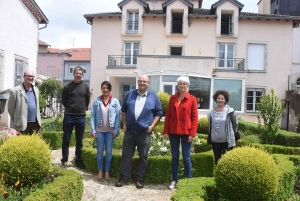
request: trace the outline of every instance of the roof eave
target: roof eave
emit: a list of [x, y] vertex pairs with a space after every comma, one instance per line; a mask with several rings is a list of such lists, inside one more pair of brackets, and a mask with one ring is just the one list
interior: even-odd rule
[[190, 14], [189, 17], [194, 17], [207, 18], [217, 18], [217, 15], [208, 15], [194, 14]]
[[48, 18], [46, 16], [35, 1], [34, 0], [30, 0], [30, 1], [34, 6], [36, 10], [40, 15], [42, 19], [39, 23], [40, 24], [48, 24], [49, 22]]

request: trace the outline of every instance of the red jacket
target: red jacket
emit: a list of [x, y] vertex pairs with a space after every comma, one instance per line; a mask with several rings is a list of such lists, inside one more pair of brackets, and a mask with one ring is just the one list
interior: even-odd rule
[[178, 107], [178, 102], [179, 92], [170, 97], [169, 103], [168, 106], [166, 113], [164, 125], [164, 134], [177, 134], [181, 135], [184, 134], [192, 136], [196, 136], [197, 129], [198, 123], [198, 114], [197, 101], [195, 97], [188, 92], [186, 92], [184, 97], [181, 102], [179, 106]]

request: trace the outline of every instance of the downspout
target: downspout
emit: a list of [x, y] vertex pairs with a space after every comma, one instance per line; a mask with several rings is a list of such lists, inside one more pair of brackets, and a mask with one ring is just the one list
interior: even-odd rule
[[47, 27], [47, 24], [44, 25], [46, 26], [39, 28], [39, 30], [43, 29]]

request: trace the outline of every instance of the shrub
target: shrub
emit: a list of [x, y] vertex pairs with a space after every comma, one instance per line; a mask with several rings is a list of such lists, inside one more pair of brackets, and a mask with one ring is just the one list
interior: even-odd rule
[[261, 140], [259, 136], [255, 135], [247, 135], [243, 137], [244, 141], [247, 143], [261, 143]]
[[31, 136], [20, 136], [12, 138], [4, 142], [4, 143], [0, 148], [0, 173], [5, 175], [6, 183], [14, 185], [19, 181], [20, 185], [28, 185], [37, 183], [44, 178], [50, 173], [52, 167], [51, 162], [51, 155], [49, 147], [38, 135], [33, 135]]
[[208, 134], [208, 121], [207, 117], [202, 117], [204, 118], [200, 118], [198, 121], [198, 124], [197, 133], [206, 134]]
[[215, 175], [215, 179], [217, 188], [223, 198], [233, 201], [236, 200], [250, 201], [257, 200], [262, 200], [267, 201], [272, 199], [278, 189], [279, 181], [279, 171], [277, 166], [272, 156], [264, 151], [251, 147], [241, 147], [226, 153], [220, 160], [216, 168]]
[[163, 110], [163, 116], [165, 116], [169, 101], [170, 97], [170, 95], [168, 93], [164, 92], [158, 92], [157, 94], [160, 100]]

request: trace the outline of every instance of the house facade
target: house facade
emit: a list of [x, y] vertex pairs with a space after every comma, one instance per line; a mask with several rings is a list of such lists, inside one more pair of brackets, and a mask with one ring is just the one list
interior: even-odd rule
[[176, 79], [180, 76], [188, 76], [191, 82], [188, 91], [197, 98], [199, 116], [203, 117], [215, 106], [211, 97], [217, 89], [227, 89], [230, 93], [230, 100], [228, 104], [233, 107], [244, 120], [257, 122], [257, 112], [256, 103], [262, 94], [273, 88], [282, 100], [288, 87], [291, 68], [293, 27], [300, 23], [300, 18], [296, 17], [242, 12], [243, 4], [236, 0], [220, 0], [211, 5], [211, 9], [202, 9], [202, 0], [171, 0], [163, 1], [123, 0], [118, 4], [120, 12], [89, 14], [83, 15], [92, 26], [91, 83], [90, 87], [93, 92], [92, 99], [101, 94], [100, 83], [105, 80], [109, 80], [113, 85], [112, 94], [122, 102], [127, 92], [131, 89], [136, 88], [137, 75], [146, 74], [150, 77], [150, 89], [156, 92], [163, 91], [173, 95], [176, 91]]
[[[45, 28], [48, 23], [48, 19], [47, 18], [34, 0], [12, 0], [8, 1], [1, 1], [0, 6], [0, 22], [1, 26], [0, 37], [0, 89], [5, 97], [8, 98], [8, 89], [12, 88], [22, 83], [23, 73], [26, 70], [31, 70], [36, 72], [37, 65], [38, 41], [39, 29]], [[5, 125], [9, 125], [9, 116], [6, 108], [4, 112], [1, 116], [1, 124]]]
[[[299, 120], [300, 116], [300, 94], [298, 94], [300, 90], [300, 30], [299, 25], [293, 28], [292, 47], [291, 73], [289, 77], [289, 86], [287, 90], [285, 99], [286, 103], [286, 111], [281, 121], [286, 122], [286, 126], [285, 126], [288, 130], [295, 131], [297, 130], [295, 126], [298, 125]], [[276, 14], [283, 15], [300, 16], [300, 0], [260, 0], [258, 3], [259, 12], [266, 14]]]

